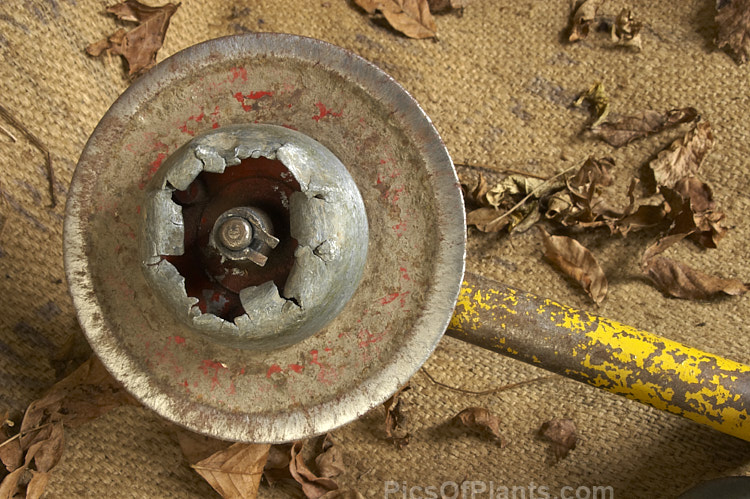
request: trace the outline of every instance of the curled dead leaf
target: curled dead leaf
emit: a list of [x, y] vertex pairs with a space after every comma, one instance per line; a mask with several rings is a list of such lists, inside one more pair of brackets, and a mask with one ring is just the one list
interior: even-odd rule
[[611, 28], [611, 40], [618, 45], [635, 47], [640, 51], [642, 48], [641, 32], [643, 25], [641, 22], [636, 20], [631, 10], [623, 8], [620, 12]]
[[569, 419], [560, 419], [556, 418], [542, 424], [539, 433], [542, 438], [552, 443], [552, 448], [556, 459], [559, 460], [564, 458], [568, 455], [570, 451], [575, 449], [578, 440], [576, 426], [573, 420]]
[[270, 486], [274, 486], [279, 482], [293, 479], [289, 470], [290, 466], [292, 444], [279, 444], [271, 446], [263, 472], [264, 477]]
[[485, 408], [479, 407], [471, 407], [461, 411], [453, 417], [452, 422], [472, 430], [488, 436], [502, 445], [504, 444], [500, 430], [500, 420], [498, 416]]
[[621, 147], [635, 140], [655, 134], [683, 123], [694, 121], [699, 117], [696, 109], [691, 107], [673, 109], [663, 113], [651, 110], [644, 111], [632, 116], [626, 116], [602, 123], [591, 131], [595, 136], [615, 147]]
[[603, 0], [577, 0], [573, 7], [571, 13], [568, 38], [569, 42], [575, 42], [585, 39], [588, 35], [595, 18], [598, 9]]
[[711, 187], [695, 177], [688, 177], [677, 181], [672, 190], [663, 186], [660, 190], [670, 209], [670, 217], [673, 221], [670, 234], [686, 233], [694, 241], [706, 248], [716, 248], [718, 243], [728, 231], [721, 223], [725, 216], [723, 212], [719, 210], [714, 200]]
[[657, 185], [673, 189], [677, 182], [687, 177], [696, 175], [703, 161], [715, 144], [715, 139], [712, 132], [710, 123], [703, 122], [698, 124], [681, 138], [676, 140], [666, 148], [660, 152], [654, 160], [649, 165], [652, 171]]
[[410, 434], [403, 431], [403, 426], [406, 418], [403, 412], [403, 402], [401, 397], [404, 392], [410, 389], [409, 383], [400, 389], [384, 403], [385, 413], [385, 427], [386, 439], [392, 442], [396, 447], [400, 449], [408, 445], [410, 438]]
[[162, 46], [172, 16], [180, 5], [170, 3], [157, 7], [153, 7], [142, 4], [136, 0], [127, 0], [121, 3], [108, 7], [107, 11], [123, 21], [139, 23], [136, 27], [129, 31], [121, 29], [104, 39], [89, 45], [85, 51], [90, 55], [96, 57], [105, 52], [115, 55], [121, 55], [127, 61], [129, 69], [129, 75], [139, 75], [154, 66], [156, 62], [156, 54]]
[[594, 121], [589, 127], [593, 129], [600, 125], [607, 117], [609, 113], [609, 100], [602, 82], [597, 82], [587, 90], [587, 91], [580, 95], [574, 103], [576, 107], [581, 106], [585, 100], [590, 103], [594, 112]]
[[337, 490], [338, 486], [336, 482], [330, 478], [316, 476], [306, 465], [301, 452], [305, 442], [301, 441], [293, 444], [291, 448], [289, 470], [293, 478], [301, 485], [303, 492], [308, 499], [317, 499], [323, 496], [330, 491]]
[[256, 498], [263, 470], [270, 448], [270, 444], [256, 444], [236, 443], [225, 449], [218, 452], [190, 466], [198, 473], [225, 499]]
[[703, 273], [677, 261], [663, 257], [655, 257], [645, 262], [645, 271], [656, 287], [666, 294], [678, 298], [694, 300], [702, 300], [709, 299], [721, 294], [734, 296], [744, 294], [750, 287], [746, 284], [736, 279], [725, 279]]
[[564, 273], [579, 283], [596, 304], [600, 304], [606, 296], [608, 288], [606, 276], [591, 252], [577, 241], [567, 236], [551, 236], [541, 229], [545, 251], [545, 257]]
[[436, 37], [437, 27], [434, 18], [431, 13], [428, 0], [355, 0], [355, 3], [371, 15], [379, 10], [391, 26], [396, 30], [411, 38], [422, 39]]
[[750, 0], [722, 0], [717, 2], [717, 12], [715, 19], [719, 29], [715, 42], [719, 48], [727, 47], [731, 49], [735, 56], [738, 63], [743, 64], [747, 61], [750, 56]]
[[315, 459], [316, 466], [321, 477], [328, 478], [333, 478], [340, 475], [345, 472], [344, 458], [340, 446], [334, 444], [330, 439], [330, 435], [326, 435], [322, 444], [322, 451]]

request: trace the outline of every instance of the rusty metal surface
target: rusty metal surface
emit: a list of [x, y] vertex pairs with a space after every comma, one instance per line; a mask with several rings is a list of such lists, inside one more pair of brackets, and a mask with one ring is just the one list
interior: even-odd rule
[[474, 274], [466, 273], [454, 316], [446, 334], [579, 381], [687, 418], [750, 442], [750, 367], [628, 326], [516, 290]]
[[[163, 416], [193, 430], [222, 439], [262, 442], [288, 441], [321, 433], [355, 419], [390, 396], [429, 356], [450, 320], [463, 273], [465, 240], [463, 205], [452, 163], [434, 127], [415, 101], [388, 76], [356, 55], [320, 41], [287, 35], [250, 34], [205, 42], [170, 57], [130, 87], [109, 110], [92, 135], [82, 155], [71, 186], [65, 222], [65, 266], [71, 292], [83, 330], [108, 369], [147, 406]], [[222, 346], [188, 329], [168, 313], [140, 271], [138, 236], [147, 185], [167, 157], [198, 133], [228, 125], [256, 122], [293, 128], [323, 144], [347, 167], [364, 200], [370, 232], [368, 255], [361, 284], [343, 311], [321, 332], [294, 345], [271, 351], [239, 350]]]

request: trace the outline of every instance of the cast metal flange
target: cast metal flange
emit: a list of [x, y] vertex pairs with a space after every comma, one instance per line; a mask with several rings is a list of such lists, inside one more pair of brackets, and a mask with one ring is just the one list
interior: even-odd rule
[[[65, 265], [71, 293], [84, 333], [107, 368], [143, 403], [165, 417], [192, 430], [227, 440], [262, 442], [290, 441], [322, 433], [352, 420], [383, 401], [412, 376], [433, 350], [451, 318], [463, 273], [465, 241], [464, 210], [456, 176], [446, 150], [429, 119], [407, 92], [379, 69], [350, 52], [316, 40], [281, 34], [250, 34], [213, 40], [192, 47], [168, 58], [135, 83], [113, 104], [93, 133], [82, 154], [71, 185], [65, 221]], [[339, 282], [354, 281], [352, 293], [339, 312], [334, 306], [311, 334], [287, 343], [260, 347], [223, 341], [183, 322], [144, 270], [143, 248], [154, 242], [146, 237], [154, 189], [179, 151], [215, 131], [240, 129], [251, 124], [272, 125], [320, 144], [347, 170], [361, 198], [366, 216], [367, 250], [358, 287], [356, 269]], [[292, 270], [297, 240], [278, 235], [291, 230], [280, 217], [262, 230], [281, 242], [267, 254], [266, 265], [230, 258], [237, 272], [221, 273], [223, 255], [153, 253], [147, 265], [169, 260], [175, 269], [200, 269], [185, 288], [186, 296], [198, 299], [202, 315], [241, 316], [241, 300], [232, 303], [230, 297], [253, 285], [260, 294], [282, 288]], [[175, 246], [209, 238], [219, 218], [238, 206], [270, 212], [258, 201], [271, 183], [289, 196], [308, 179], [284, 179], [272, 157], [247, 153], [257, 164], [229, 166], [224, 173], [210, 172], [213, 159], [206, 160], [200, 182], [169, 183], [186, 219], [211, 211], [183, 226], [196, 228], [166, 242]], [[232, 222], [223, 241], [240, 248], [256, 233]], [[247, 187], [234, 188], [253, 174], [262, 186], [253, 202], [239, 199]], [[335, 259], [342, 245], [308, 245], [316, 260]], [[187, 209], [223, 192], [209, 211]], [[200, 288], [208, 282], [216, 285], [214, 295]], [[165, 212], [167, 223], [176, 222], [175, 212]]]

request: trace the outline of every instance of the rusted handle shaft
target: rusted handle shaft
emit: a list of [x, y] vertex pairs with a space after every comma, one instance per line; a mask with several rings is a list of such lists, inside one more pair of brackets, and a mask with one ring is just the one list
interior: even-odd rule
[[750, 422], [748, 412], [750, 405], [750, 367], [681, 344], [622, 324], [509, 288], [495, 281], [467, 272], [447, 334], [459, 339], [634, 400], [680, 415], [750, 442]]

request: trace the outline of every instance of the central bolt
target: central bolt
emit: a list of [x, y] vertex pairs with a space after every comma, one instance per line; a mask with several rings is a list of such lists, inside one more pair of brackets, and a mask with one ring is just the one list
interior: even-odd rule
[[279, 244], [279, 239], [273, 236], [273, 225], [268, 215], [259, 209], [251, 207], [236, 207], [225, 212], [216, 220], [209, 239], [209, 244], [215, 248], [225, 259], [233, 261], [249, 260], [260, 266], [264, 266], [271, 250]]
[[253, 229], [251, 224], [245, 219], [238, 217], [230, 217], [222, 223], [218, 232], [219, 240], [222, 245], [231, 250], [238, 251], [248, 247], [252, 241], [253, 235]]

